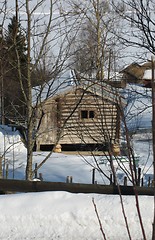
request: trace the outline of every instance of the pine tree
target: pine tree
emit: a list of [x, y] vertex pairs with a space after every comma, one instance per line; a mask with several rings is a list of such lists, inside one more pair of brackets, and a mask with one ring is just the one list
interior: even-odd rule
[[[8, 30], [7, 33], [5, 37], [6, 45], [7, 43], [9, 59], [10, 63], [14, 69], [15, 70], [17, 71], [19, 66], [22, 68], [21, 71], [25, 70], [27, 63], [27, 58], [26, 49], [27, 51], [26, 44], [26, 39], [24, 35], [24, 31], [22, 31], [21, 25], [18, 21], [14, 15], [12, 19], [11, 18], [11, 22], [8, 26]], [[18, 73], [16, 76], [17, 77]], [[19, 56], [19, 60], [18, 58]]]
[[5, 44], [7, 48], [7, 70], [5, 76], [3, 77], [4, 81], [4, 97], [5, 117], [10, 121], [11, 117], [12, 118], [17, 122], [18, 119], [25, 116], [24, 115], [26, 110], [25, 97], [23, 93], [26, 89], [26, 78], [27, 64], [26, 39], [23, 31], [20, 24], [15, 16], [11, 19], [11, 23], [8, 24], [8, 30], [5, 34]]

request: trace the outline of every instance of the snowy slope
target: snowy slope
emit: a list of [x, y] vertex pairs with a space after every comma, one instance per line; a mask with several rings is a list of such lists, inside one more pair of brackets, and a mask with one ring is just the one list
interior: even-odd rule
[[[64, 152], [62, 153], [53, 153], [51, 156], [38, 171], [38, 176], [41, 172], [44, 180], [45, 181], [56, 181], [65, 182], [68, 175], [73, 177], [73, 182], [78, 183], [92, 183], [92, 178], [93, 168], [96, 168], [96, 161], [98, 162], [100, 167], [106, 174], [109, 178], [111, 171], [110, 165], [103, 156], [98, 156], [80, 155], [72, 153], [69, 154]], [[26, 149], [20, 135], [18, 131], [12, 132], [11, 128], [4, 126], [0, 126], [0, 147], [1, 155], [4, 155], [3, 160], [3, 173], [5, 177], [5, 172], [8, 163], [9, 170], [8, 174], [8, 178], [25, 179], [26, 155]], [[136, 152], [139, 157], [139, 167], [143, 168], [144, 178], [145, 182], [150, 176], [152, 179], [152, 142], [150, 141], [151, 135], [143, 134], [138, 134], [133, 137], [132, 143]], [[48, 152], [34, 152], [33, 157], [33, 169], [36, 163], [39, 164], [47, 156]], [[109, 180], [105, 177], [100, 172], [96, 170], [95, 173], [95, 179], [98, 183], [109, 184]], [[113, 161], [118, 178], [122, 183], [124, 176], [124, 174], [118, 165], [118, 163], [114, 158]], [[125, 169], [129, 169], [129, 165], [126, 161], [120, 166]]]
[[145, 88], [144, 87], [132, 84], [128, 84], [126, 88], [122, 91], [124, 92], [122, 93], [125, 98], [127, 102], [127, 105], [125, 110], [125, 114], [128, 128], [130, 129], [128, 130], [147, 129], [151, 129], [152, 125], [151, 120], [152, 122], [152, 106], [151, 89]]
[[[62, 192], [46, 192], [42, 193], [32, 193], [0, 196], [0, 221], [1, 223], [0, 240], [26, 240], [36, 239], [39, 240], [75, 240], [99, 240], [103, 239], [95, 211], [92, 201], [92, 197], [94, 199], [102, 225], [103, 230], [107, 240], [128, 240], [129, 238], [127, 233], [120, 203], [120, 199], [119, 196], [90, 194], [74, 194]], [[124, 196], [123, 200], [132, 239], [137, 240], [143, 239], [137, 214], [134, 196]], [[153, 197], [140, 196], [139, 199], [144, 226], [146, 233], [147, 240], [151, 240], [151, 236], [153, 205]]]

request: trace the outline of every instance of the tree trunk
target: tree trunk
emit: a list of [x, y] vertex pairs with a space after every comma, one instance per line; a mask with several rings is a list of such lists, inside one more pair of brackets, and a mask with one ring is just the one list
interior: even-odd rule
[[30, 56], [31, 46], [30, 40], [31, 32], [31, 15], [29, 9], [29, 1], [27, 0], [26, 3], [27, 21], [27, 42], [28, 48], [27, 61], [27, 158], [26, 175], [26, 179], [28, 180], [32, 180], [32, 168], [33, 146], [33, 127], [32, 108], [32, 94], [31, 75], [31, 60]]
[[155, 76], [154, 75], [154, 71], [155, 65], [153, 57], [152, 58], [152, 127], [153, 143], [153, 179], [154, 195], [154, 217], [153, 224], [152, 239], [153, 240], [155, 239], [155, 84], [154, 80]]

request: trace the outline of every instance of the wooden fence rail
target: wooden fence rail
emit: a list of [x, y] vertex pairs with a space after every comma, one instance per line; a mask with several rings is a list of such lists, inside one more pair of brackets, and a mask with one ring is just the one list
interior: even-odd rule
[[[53, 191], [65, 191], [73, 193], [87, 193], [108, 194], [119, 194], [118, 187], [113, 185], [109, 185], [89, 184], [67, 183], [59, 182], [34, 181], [14, 180], [4, 179], [0, 179], [0, 192], [4, 193], [7, 192], [32, 192]], [[120, 186], [121, 194], [124, 195], [133, 195], [136, 193], [139, 195], [148, 195], [153, 196], [154, 194], [154, 188], [150, 187], [142, 187], [124, 186]]]

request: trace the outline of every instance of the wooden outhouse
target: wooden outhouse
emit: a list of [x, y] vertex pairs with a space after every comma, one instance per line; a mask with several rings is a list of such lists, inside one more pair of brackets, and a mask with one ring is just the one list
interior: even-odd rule
[[75, 150], [81, 148], [85, 150], [89, 148], [100, 148], [104, 149], [108, 148], [109, 144], [113, 144], [119, 141], [120, 127], [120, 115], [119, 106], [120, 104], [118, 94], [115, 89], [111, 87], [106, 84], [91, 84], [85, 85], [72, 86], [65, 91], [62, 92], [42, 102], [38, 109], [38, 120], [42, 113], [42, 120], [40, 124], [38, 136], [36, 143], [37, 150], [50, 150], [55, 146], [53, 145], [61, 144], [62, 150]]

